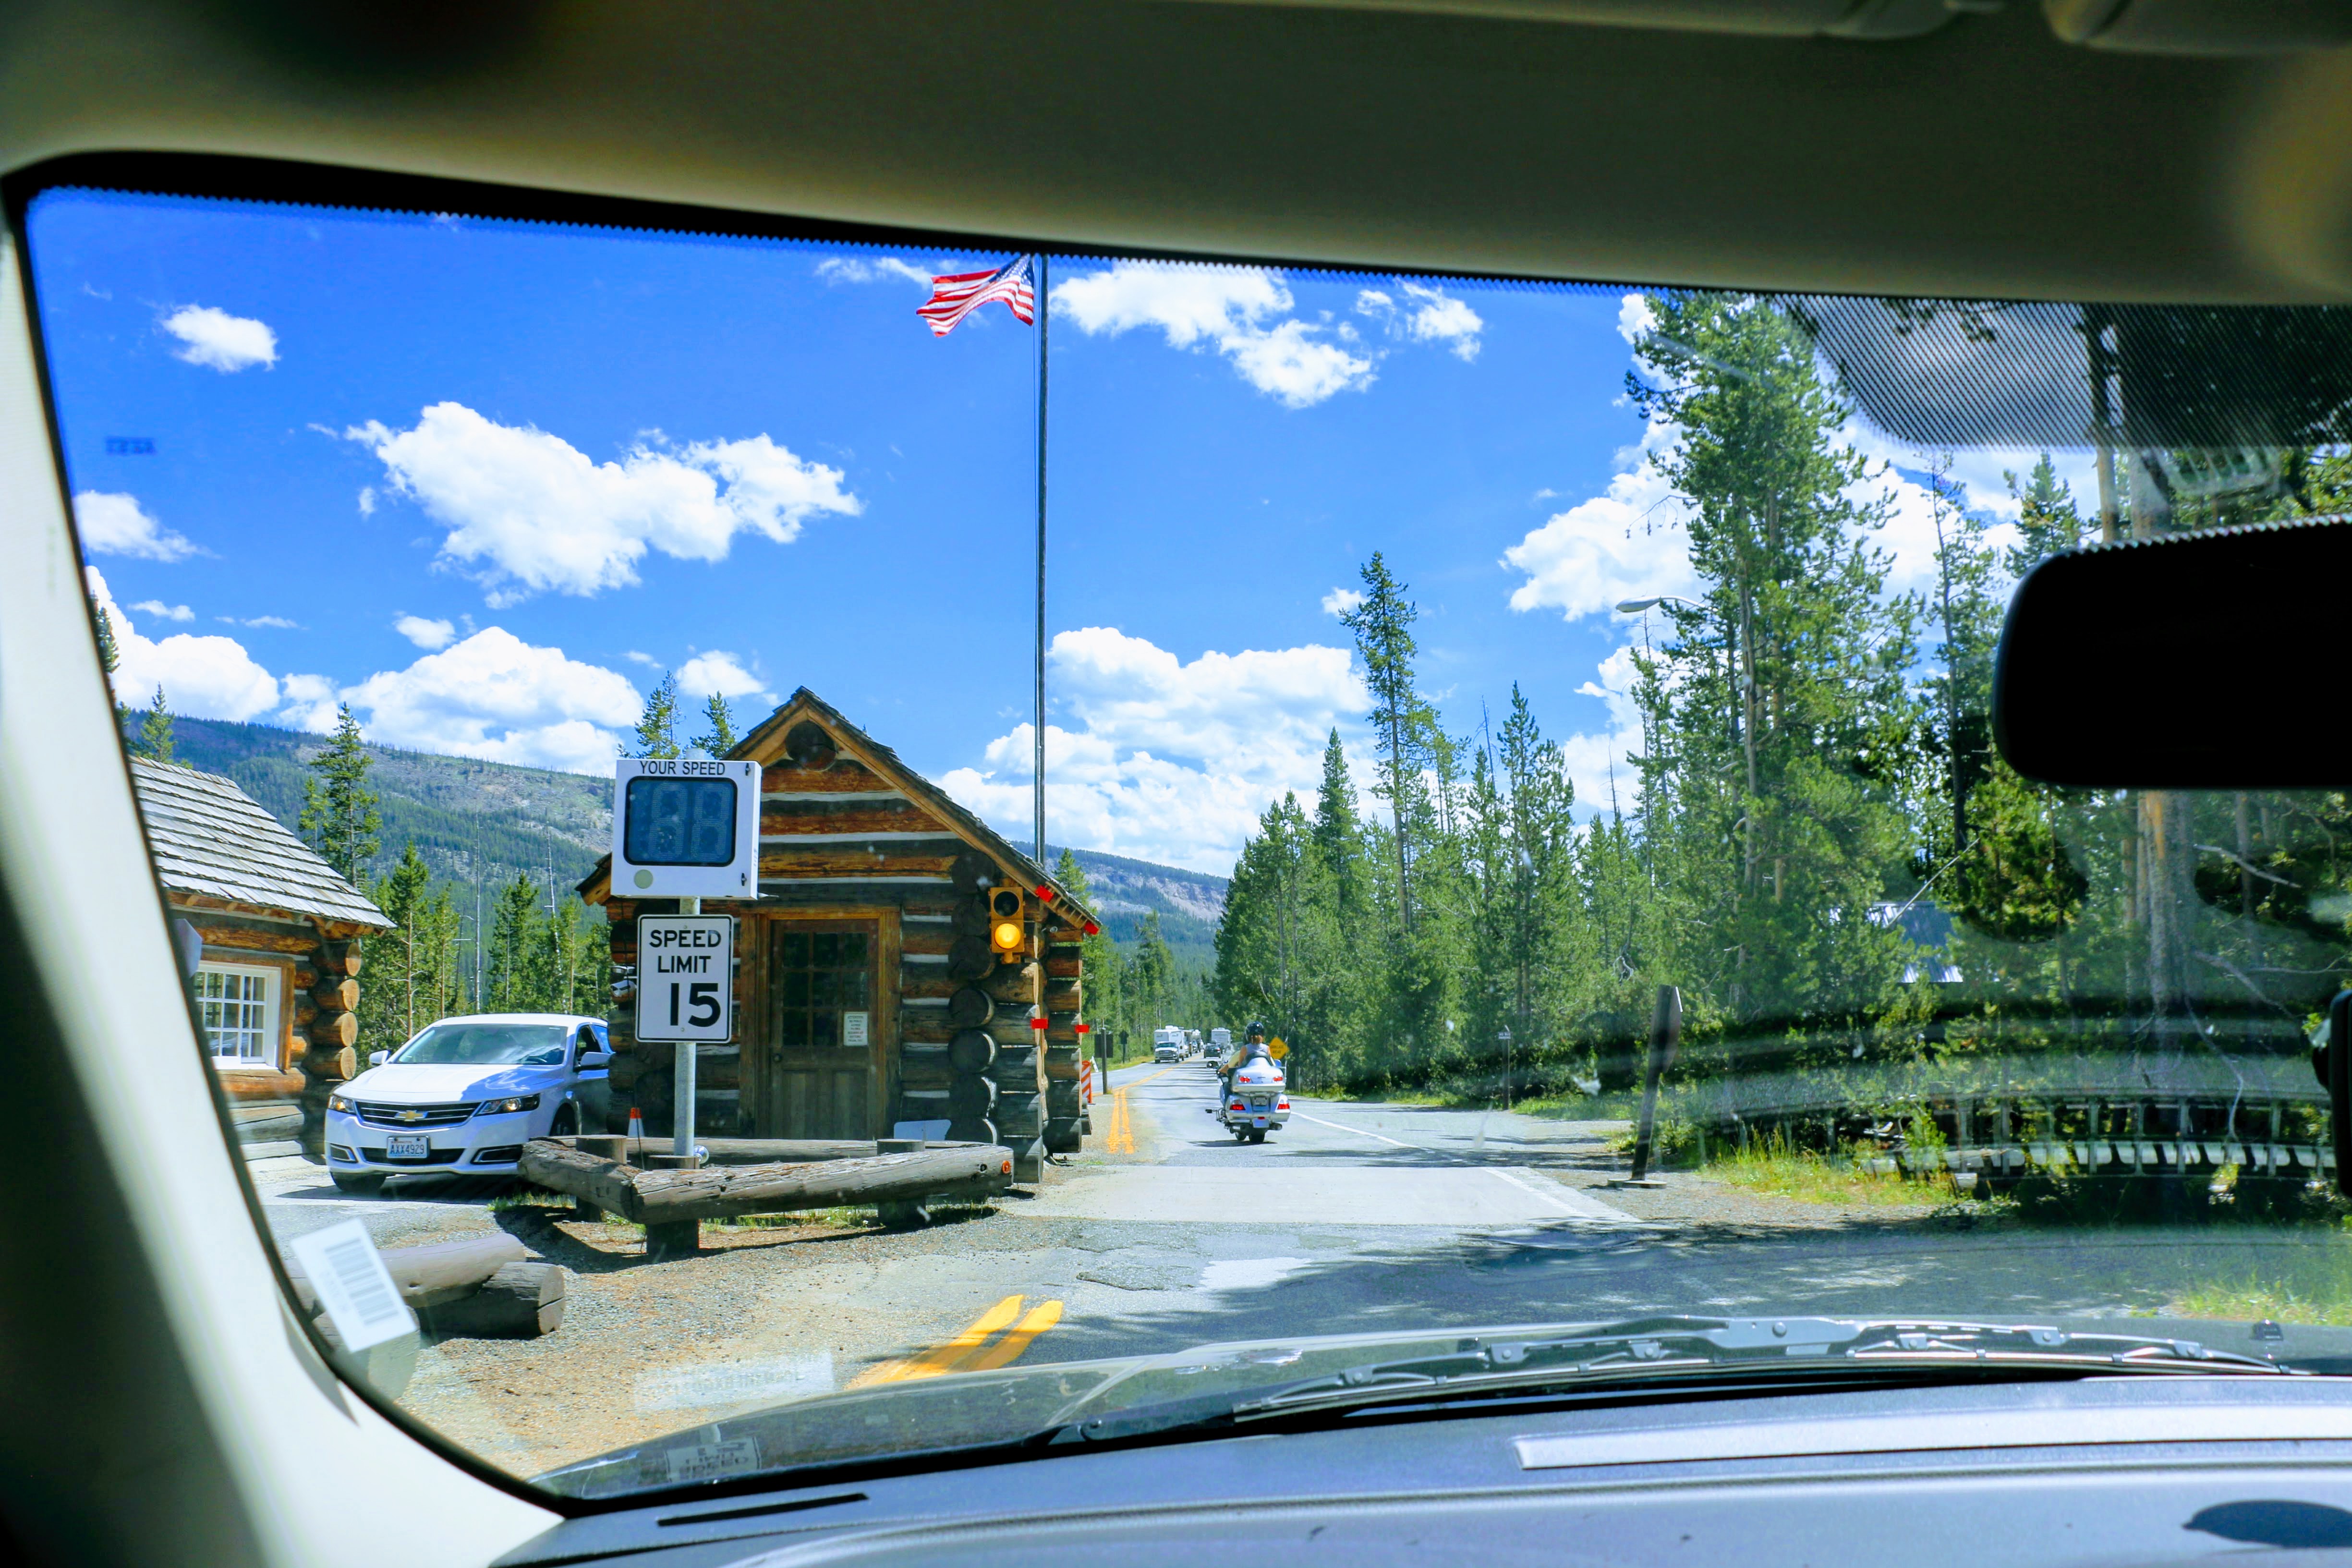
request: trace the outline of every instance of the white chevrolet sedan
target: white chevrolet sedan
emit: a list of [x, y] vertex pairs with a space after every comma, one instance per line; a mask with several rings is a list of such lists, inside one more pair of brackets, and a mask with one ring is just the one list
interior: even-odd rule
[[427, 1026], [395, 1051], [372, 1053], [370, 1068], [329, 1097], [325, 1138], [330, 1173], [338, 1189], [373, 1194], [394, 1174], [511, 1174], [530, 1138], [576, 1133], [584, 1126], [601, 1131], [608, 1100], [607, 1068], [611, 1056], [604, 1021], [579, 1015], [497, 1014], [445, 1018]]

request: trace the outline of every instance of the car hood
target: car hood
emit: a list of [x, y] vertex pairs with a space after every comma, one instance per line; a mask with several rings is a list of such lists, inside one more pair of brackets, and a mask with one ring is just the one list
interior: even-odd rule
[[675, 1485], [675, 1471], [704, 1478], [715, 1454], [738, 1462], [743, 1470], [851, 1465], [911, 1451], [929, 1452], [1002, 1443], [1006, 1437], [1216, 1388], [1220, 1393], [1280, 1384], [1353, 1366], [1368, 1359], [1452, 1349], [1462, 1330], [1419, 1336], [1354, 1335], [1206, 1344], [1167, 1354], [1064, 1363], [902, 1381], [801, 1399], [694, 1427], [545, 1473], [537, 1481], [563, 1496], [604, 1499]]
[[562, 1068], [551, 1067], [389, 1064], [369, 1069], [345, 1086], [343, 1093], [350, 1098], [382, 1103], [406, 1104], [449, 1103], [541, 1090], [562, 1079]]

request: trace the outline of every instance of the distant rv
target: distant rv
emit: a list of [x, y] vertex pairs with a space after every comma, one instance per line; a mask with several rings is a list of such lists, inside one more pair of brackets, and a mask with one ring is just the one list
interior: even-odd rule
[[1181, 1060], [1188, 1054], [1183, 1030], [1171, 1026], [1162, 1026], [1154, 1031], [1154, 1061], [1173, 1062]]

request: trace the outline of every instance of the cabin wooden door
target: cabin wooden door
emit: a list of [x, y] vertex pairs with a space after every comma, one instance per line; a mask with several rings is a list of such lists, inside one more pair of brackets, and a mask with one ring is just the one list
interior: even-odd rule
[[774, 920], [768, 923], [765, 984], [766, 1108], [759, 1118], [760, 1135], [772, 1138], [866, 1140], [877, 1136], [885, 1024], [879, 984], [883, 945], [877, 921]]

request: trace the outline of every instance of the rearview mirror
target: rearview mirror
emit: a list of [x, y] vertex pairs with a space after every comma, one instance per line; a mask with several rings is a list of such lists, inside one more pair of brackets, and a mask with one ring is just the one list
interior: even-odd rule
[[2040, 783], [2077, 787], [2207, 789], [2341, 787], [2352, 784], [2352, 728], [2341, 716], [2347, 632], [2336, 617], [2336, 598], [2352, 585], [2352, 523], [2327, 522], [2249, 526], [2067, 552], [2041, 563], [2018, 587], [2007, 616], [1994, 668], [1992, 728], [2000, 753], [2019, 773]]
[[390, 1054], [389, 1050], [379, 1049], [370, 1053], [368, 1059], [370, 1068], [383, 1066], [388, 1058]]
[[581, 1053], [578, 1058], [579, 1070], [595, 1070], [606, 1068], [612, 1058], [612, 1053], [605, 1051], [589, 1051]]

